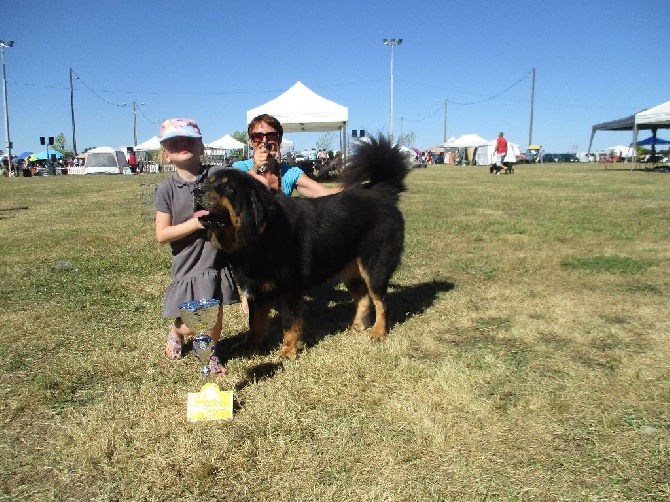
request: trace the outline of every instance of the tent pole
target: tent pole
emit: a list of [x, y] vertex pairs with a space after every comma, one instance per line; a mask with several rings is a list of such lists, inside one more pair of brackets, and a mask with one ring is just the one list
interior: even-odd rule
[[595, 132], [595, 128], [592, 128], [591, 138], [590, 139], [589, 146], [587, 151], [587, 155], [590, 155], [591, 147], [592, 149], [592, 144], [596, 130]]
[[636, 161], [637, 155], [637, 142], [638, 130], [637, 125], [636, 123], [633, 127], [633, 151], [631, 157], [631, 172], [633, 172]]
[[341, 142], [342, 159], [343, 163], [345, 162], [347, 158], [348, 142], [348, 132], [347, 123], [345, 123], [343, 127], [343, 128], [340, 129], [341, 135], [341, 139], [340, 144]]

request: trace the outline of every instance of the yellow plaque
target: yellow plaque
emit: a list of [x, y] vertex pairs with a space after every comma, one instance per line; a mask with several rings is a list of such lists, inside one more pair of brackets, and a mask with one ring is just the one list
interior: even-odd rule
[[216, 383], [206, 383], [199, 393], [188, 393], [187, 410], [187, 420], [193, 422], [197, 421], [218, 420], [231, 420], [233, 413], [233, 391], [221, 391]]

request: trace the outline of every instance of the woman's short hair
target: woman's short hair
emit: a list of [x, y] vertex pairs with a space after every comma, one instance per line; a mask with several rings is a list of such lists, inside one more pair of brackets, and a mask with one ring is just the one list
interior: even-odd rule
[[273, 128], [278, 132], [279, 138], [279, 142], [281, 142], [283, 135], [283, 128], [280, 122], [275, 117], [268, 114], [262, 114], [255, 117], [249, 124], [247, 131], [248, 135], [250, 136], [252, 129], [258, 125], [259, 123], [264, 122], [268, 125]]

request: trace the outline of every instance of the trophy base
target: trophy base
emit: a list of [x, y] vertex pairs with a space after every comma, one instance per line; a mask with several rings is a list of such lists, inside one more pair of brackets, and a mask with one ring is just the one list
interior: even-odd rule
[[231, 420], [233, 417], [233, 391], [221, 391], [216, 383], [206, 383], [199, 393], [188, 393], [187, 410], [187, 420], [191, 422], [201, 421], [224, 420]]

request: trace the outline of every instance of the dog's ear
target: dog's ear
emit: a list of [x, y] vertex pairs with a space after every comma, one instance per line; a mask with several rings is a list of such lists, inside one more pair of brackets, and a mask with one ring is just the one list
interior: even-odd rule
[[252, 189], [250, 192], [250, 199], [256, 227], [258, 230], [258, 234], [262, 234], [264, 231], [267, 223], [268, 215], [268, 210], [266, 202], [260, 195], [257, 191]]

